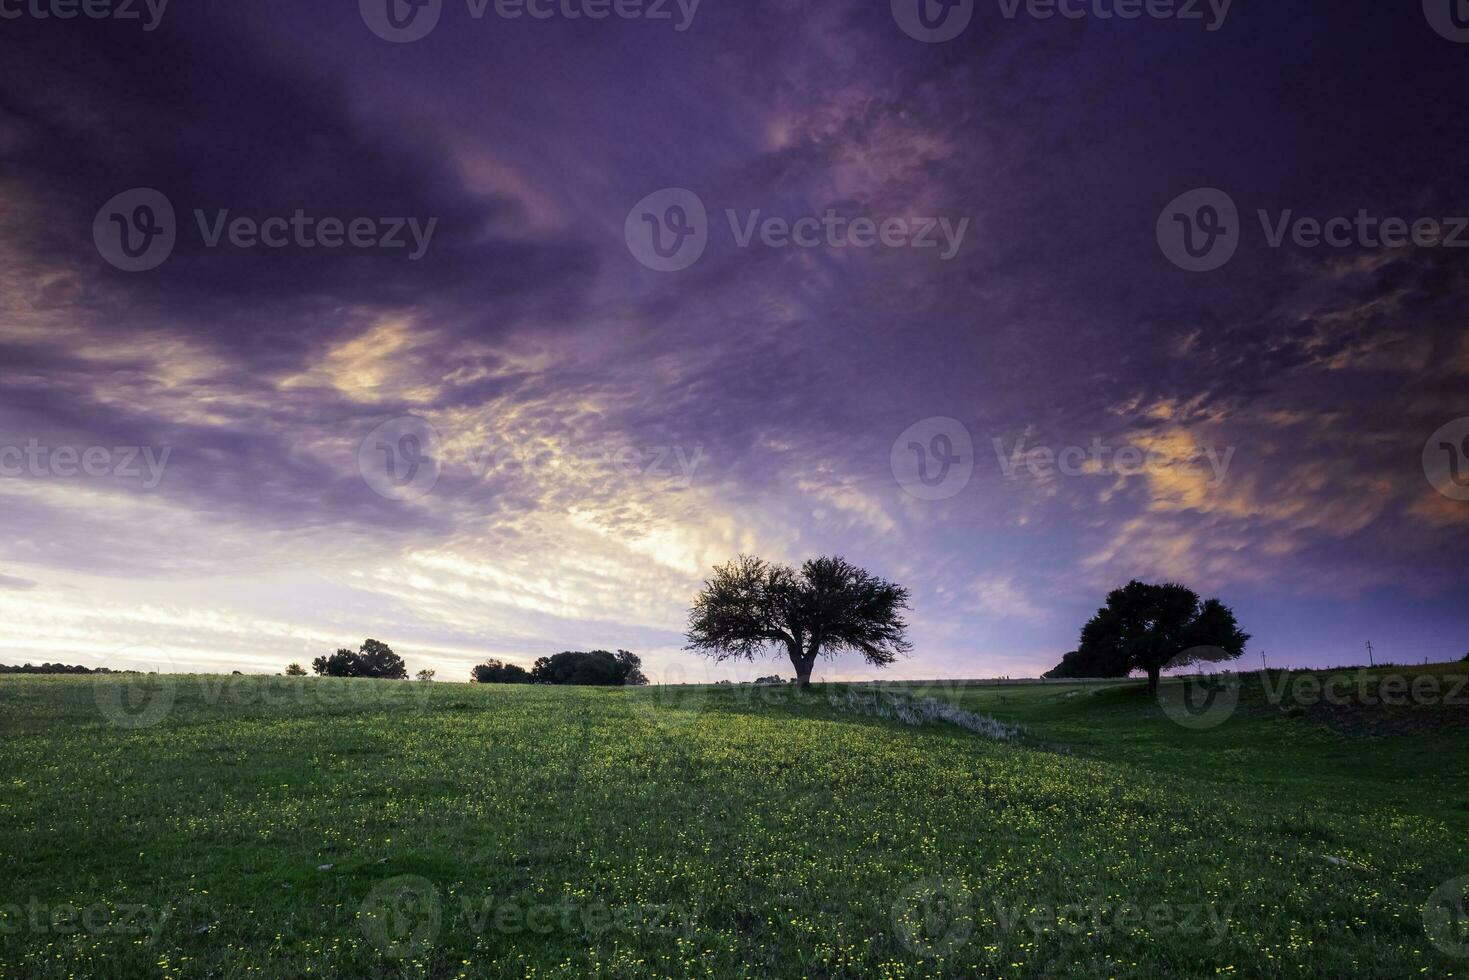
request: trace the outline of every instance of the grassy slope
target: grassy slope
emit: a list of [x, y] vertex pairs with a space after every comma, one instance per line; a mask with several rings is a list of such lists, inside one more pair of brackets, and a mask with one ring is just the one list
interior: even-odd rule
[[[1054, 687], [947, 691], [964, 704], [1027, 724], [1037, 739], [1070, 751], [992, 743], [942, 724], [918, 729], [832, 711], [822, 700], [748, 689], [681, 692], [668, 704], [657, 693], [283, 679], [179, 679], [171, 712], [156, 726], [130, 731], [106, 723], [95, 695], [119, 679], [0, 677], [0, 916], [7, 904], [168, 908], [157, 934], [40, 929], [12, 914], [0, 920], [0, 976], [518, 976], [532, 974], [759, 976], [1465, 976], [1469, 963], [1434, 949], [1419, 910], [1438, 883], [1469, 872], [1469, 789], [1464, 734], [1347, 740], [1304, 718], [1245, 712], [1209, 733], [1178, 729], [1130, 685], [1068, 696]], [[374, 917], [385, 880], [407, 888], [412, 900], [397, 920]], [[1127, 904], [1155, 915], [1152, 924], [1062, 906]], [[950, 913], [920, 920], [910, 897], [943, 892]], [[543, 910], [533, 931], [500, 908]], [[1223, 918], [1223, 936], [1203, 929], [1205, 909]]]

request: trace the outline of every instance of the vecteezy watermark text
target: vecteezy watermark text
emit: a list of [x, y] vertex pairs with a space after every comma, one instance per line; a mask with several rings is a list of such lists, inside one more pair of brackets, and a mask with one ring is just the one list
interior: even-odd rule
[[1224, 25], [1233, 0], [997, 0], [1003, 15], [1007, 20], [1014, 20], [1022, 13], [1031, 18], [1039, 20], [1058, 18], [1073, 20], [1091, 19], [1100, 21], [1149, 19], [1156, 20], [1201, 21], [1207, 32], [1216, 32]]
[[359, 445], [358, 468], [370, 488], [383, 497], [398, 500], [414, 500], [432, 491], [445, 467], [452, 463], [461, 475], [467, 474], [473, 481], [485, 481], [497, 476], [531, 477], [554, 474], [558, 479], [595, 480], [613, 476], [661, 481], [668, 486], [687, 490], [706, 458], [703, 445], [637, 445], [621, 442], [554, 443], [482, 445], [458, 451], [451, 460], [445, 458], [439, 433], [431, 423], [417, 416], [402, 416], [378, 424]]
[[897, 937], [910, 952], [925, 957], [949, 955], [971, 941], [991, 942], [998, 936], [1028, 936], [1037, 942], [1057, 935], [1088, 936], [1123, 935], [1137, 931], [1195, 937], [1212, 946], [1222, 941], [1229, 931], [1233, 904], [1159, 902], [1144, 904], [1128, 901], [1081, 901], [1061, 903], [1006, 901], [998, 897], [986, 900], [955, 879], [934, 878], [910, 883], [899, 893], [890, 910]]
[[[1114, 446], [1095, 436], [1088, 444], [1061, 447], [1027, 446], [1027, 437], [1019, 436], [1007, 447], [1004, 437], [992, 437], [991, 444], [1002, 475], [1011, 479], [1024, 471], [1039, 479], [1054, 475], [1070, 477], [1105, 476], [1130, 477], [1150, 474], [1195, 472], [1207, 478], [1206, 488], [1215, 489], [1223, 483], [1236, 451], [1235, 447], [1194, 446], [1185, 452], [1128, 444]], [[951, 417], [931, 417], [910, 425], [893, 441], [889, 461], [895, 480], [910, 495], [926, 500], [942, 500], [958, 494], [971, 479], [976, 461], [973, 439], [966, 425]]]
[[100, 478], [111, 477], [127, 480], [139, 480], [145, 489], [153, 490], [161, 483], [172, 447], [132, 446], [45, 446], [37, 438], [31, 438], [23, 445], [0, 445], [0, 478], [43, 477], [73, 478], [78, 477]]
[[[1469, 217], [1385, 216], [1360, 207], [1354, 215], [1304, 216], [1289, 208], [1276, 212], [1255, 209], [1265, 246], [1278, 250], [1288, 243], [1298, 248], [1367, 249], [1415, 247], [1422, 248], [1469, 248]], [[1216, 188], [1198, 188], [1175, 197], [1161, 212], [1156, 223], [1156, 236], [1161, 250], [1172, 263], [1188, 271], [1202, 272], [1216, 270], [1231, 260], [1243, 240], [1245, 228], [1235, 201], [1225, 192]]]
[[[683, 33], [691, 27], [701, 0], [465, 0], [466, 13], [472, 21], [482, 21], [491, 10], [500, 19], [511, 21], [587, 20], [598, 21], [614, 18], [622, 20], [641, 20], [657, 23], [672, 22], [674, 32]], [[364, 23], [373, 34], [391, 43], [407, 43], [423, 39], [435, 29], [443, 14], [445, 0], [359, 0], [359, 11]]]
[[95, 20], [140, 21], [143, 32], [153, 32], [159, 25], [170, 0], [0, 0], [0, 20], [16, 20], [26, 18], [38, 20], [70, 20], [79, 16]]
[[[1022, 16], [1039, 21], [1062, 20], [1130, 21], [1143, 19], [1203, 23], [1206, 31], [1212, 33], [1223, 27], [1233, 0], [996, 0], [999, 12], [1005, 20], [1014, 21]], [[975, 0], [890, 0], [892, 16], [900, 28], [913, 39], [928, 43], [939, 43], [955, 39], [968, 28], [977, 5]]]
[[643, 446], [590, 444], [585, 446], [525, 451], [512, 447], [503, 447], [497, 450], [483, 449], [471, 452], [469, 461], [472, 474], [482, 479], [493, 473], [511, 473], [532, 474], [538, 471], [558, 471], [613, 472], [625, 477], [661, 479], [681, 488], [691, 487], [695, 474], [704, 461], [703, 445], [695, 445], [691, 449], [681, 446]]
[[762, 217], [759, 209], [747, 212], [743, 218], [734, 209], [726, 209], [725, 213], [736, 244], [747, 249], [757, 235], [761, 244], [770, 248], [796, 247], [801, 248], [867, 248], [879, 245], [890, 248], [944, 248], [938, 258], [947, 261], [954, 257], [962, 244], [970, 218], [960, 218], [955, 226], [948, 218], [912, 218], [890, 217], [879, 221], [869, 217], [846, 218], [829, 208], [821, 217], [809, 216], [789, 220], [772, 216]]
[[1365, 668], [1359, 668], [1354, 672], [1332, 672], [1323, 677], [1315, 673], [1278, 673], [1274, 678], [1268, 673], [1262, 673], [1261, 681], [1268, 701], [1278, 706], [1370, 706], [1469, 707], [1469, 672], [1459, 675], [1419, 674], [1411, 677], [1395, 673], [1383, 674], [1371, 673]]
[[[804, 215], [791, 218], [764, 214], [762, 209], [747, 210], [725, 209], [724, 214], [735, 246], [744, 249], [757, 245], [772, 249], [909, 248], [919, 250], [938, 249], [940, 260], [951, 260], [961, 248], [971, 219], [967, 218], [892, 216], [845, 216], [830, 208], [817, 215]], [[669, 272], [688, 268], [702, 256], [710, 236], [710, 223], [704, 203], [694, 192], [683, 188], [666, 188], [643, 197], [629, 212], [624, 223], [624, 238], [631, 254], [643, 265], [656, 271]]]
[[1054, 472], [1064, 476], [1108, 475], [1133, 476], [1183, 468], [1207, 468], [1212, 477], [1207, 485], [1212, 488], [1221, 485], [1236, 451], [1235, 446], [1221, 449], [1211, 446], [1200, 447], [1184, 457], [1131, 444], [1113, 448], [1097, 436], [1085, 447], [1073, 445], [1056, 450], [1046, 446], [1026, 447], [1026, 438], [1022, 436], [1006, 451], [1002, 437], [993, 437], [991, 442], [1002, 473], [1008, 477], [1014, 476], [1023, 466], [1034, 477], [1045, 477]]
[[[439, 218], [354, 216], [349, 218], [311, 214], [299, 207], [286, 214], [260, 216], [235, 214], [225, 209], [194, 209], [192, 213], [200, 241], [205, 248], [216, 249], [226, 245], [241, 249], [358, 249], [405, 250], [409, 261], [418, 261], [428, 252]], [[93, 222], [93, 239], [99, 253], [110, 264], [124, 271], [139, 272], [156, 268], [171, 256], [180, 232], [171, 200], [153, 188], [133, 188], [114, 196], [100, 208]]]
[[101, 902], [81, 906], [69, 903], [47, 904], [32, 896], [25, 904], [0, 902], [0, 935], [14, 935], [26, 933], [70, 935], [81, 933], [92, 935], [150, 935], [156, 940], [159, 932], [170, 916], [170, 909], [135, 903], [112, 904]]
[[358, 919], [364, 937], [387, 959], [401, 959], [420, 954], [436, 942], [447, 920], [455, 930], [481, 935], [493, 933], [512, 935], [527, 933], [543, 936], [557, 934], [598, 937], [608, 933], [693, 936], [695, 916], [673, 905], [644, 903], [615, 907], [602, 902], [566, 899], [556, 903], [526, 903], [460, 895], [447, 908], [436, 884], [418, 875], [402, 875], [376, 884], [359, 907]]

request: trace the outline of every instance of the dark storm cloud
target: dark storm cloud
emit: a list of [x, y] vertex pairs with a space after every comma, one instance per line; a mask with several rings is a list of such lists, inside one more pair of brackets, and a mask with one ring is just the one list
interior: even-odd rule
[[[108, 21], [7, 21], [0, 67], [0, 157], [8, 316], [37, 328], [0, 339], [0, 404], [12, 442], [36, 437], [49, 444], [169, 446], [173, 453], [162, 492], [203, 511], [231, 513], [266, 526], [338, 522], [382, 525], [390, 532], [443, 526], [443, 517], [393, 506], [366, 487], [350, 459], [328, 461], [320, 452], [322, 439], [360, 440], [374, 421], [413, 410], [385, 399], [367, 410], [318, 385], [282, 396], [275, 386], [328, 348], [390, 314], [431, 320], [443, 352], [458, 340], [500, 337], [527, 316], [552, 327], [576, 313], [595, 265], [590, 251], [575, 239], [522, 235], [520, 206], [513, 198], [468, 193], [432, 133], [376, 128], [354, 116], [339, 80], [308, 69], [198, 8], [173, 12], [158, 30], [138, 37]], [[425, 255], [413, 262], [402, 249], [207, 247], [192, 212], [198, 207], [212, 226], [220, 210], [257, 220], [303, 211], [314, 218], [412, 218], [434, 229]], [[177, 213], [179, 236], [171, 257], [158, 269], [133, 275], [107, 266], [93, 245], [91, 228], [98, 207], [118, 192], [141, 186], [163, 190]], [[158, 374], [179, 357], [205, 362], [186, 382], [165, 386]]]
[[[265, 368], [281, 363], [341, 328], [344, 307], [399, 308], [430, 306], [454, 314], [465, 330], [499, 332], [529, 311], [554, 319], [574, 311], [592, 265], [588, 250], [574, 241], [540, 241], [512, 236], [518, 215], [516, 201], [468, 195], [431, 134], [375, 130], [353, 116], [339, 81], [274, 55], [196, 9], [179, 13], [143, 39], [122, 35], [111, 22], [9, 22], [0, 76], [6, 197], [15, 209], [6, 228], [34, 273], [68, 270], [77, 276], [69, 292], [51, 298], [96, 312], [116, 326], [174, 325], [206, 334]], [[258, 220], [302, 211], [315, 219], [397, 218], [436, 223], [424, 257], [412, 262], [403, 248], [206, 247], [194, 210], [213, 228], [221, 211]], [[179, 240], [167, 263], [147, 275], [129, 275], [104, 265], [91, 242], [92, 219], [105, 200], [131, 187], [154, 187], [168, 196], [178, 216]]]

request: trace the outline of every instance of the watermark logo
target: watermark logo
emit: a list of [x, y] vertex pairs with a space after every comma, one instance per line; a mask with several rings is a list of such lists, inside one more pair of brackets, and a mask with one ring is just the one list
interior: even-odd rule
[[1448, 40], [1459, 43], [1469, 43], [1469, 0], [1423, 0], [1423, 12], [1430, 26], [1440, 35]]
[[971, 434], [961, 421], [947, 417], [930, 417], [913, 424], [903, 431], [893, 443], [890, 453], [890, 468], [899, 485], [909, 494], [922, 500], [940, 500], [955, 496], [967, 485], [972, 475], [975, 458]]
[[1215, 188], [1199, 188], [1180, 195], [1169, 202], [1159, 215], [1156, 225], [1156, 237], [1163, 254], [1174, 264], [1183, 269], [1194, 272], [1212, 271], [1221, 267], [1233, 257], [1241, 239], [1240, 221], [1237, 207], [1229, 195]]
[[104, 260], [123, 272], [142, 272], [156, 268], [168, 259], [174, 248], [177, 235], [176, 217], [171, 202], [164, 194], [153, 188], [140, 187], [121, 192], [104, 203], [94, 218], [93, 229], [94, 244]]
[[1450, 956], [1469, 957], [1469, 874], [1448, 881], [1431, 893], [1423, 908], [1423, 920], [1426, 932], [1430, 939], [1439, 950]]
[[968, 27], [974, 13], [974, 0], [891, 0], [891, 12], [896, 23], [910, 37], [923, 43], [941, 43], [954, 39]]
[[164, 720], [171, 711], [175, 701], [177, 682], [174, 662], [167, 653], [155, 647], [132, 647], [121, 651], [103, 665], [110, 672], [96, 675], [92, 678], [94, 700], [103, 717], [116, 727], [133, 730], [152, 727]]
[[439, 895], [433, 883], [420, 876], [404, 875], [381, 882], [372, 889], [359, 908], [358, 917], [363, 936], [387, 959], [399, 960], [419, 955], [438, 938], [442, 921], [442, 909]]
[[903, 890], [892, 905], [891, 915], [897, 937], [908, 950], [917, 956], [926, 958], [947, 955], [968, 941], [974, 930], [975, 901], [966, 887], [956, 879], [932, 878], [912, 883]]
[[[1234, 714], [1239, 701], [1241, 684], [1238, 674], [1191, 675], [1161, 679], [1156, 697], [1165, 715], [1180, 726], [1194, 730], [1207, 730], [1221, 725]], [[1200, 662], [1216, 662], [1229, 656], [1216, 647], [1197, 647], [1185, 651], [1173, 660], [1167, 667], [1183, 666]]]
[[1469, 416], [1448, 422], [1434, 432], [1423, 446], [1422, 466], [1429, 483], [1443, 496], [1460, 501], [1469, 501]]
[[426, 37], [436, 26], [441, 16], [443, 0], [359, 0], [359, 10], [365, 24], [375, 35], [391, 43], [409, 43]]
[[385, 421], [374, 428], [359, 446], [358, 465], [363, 479], [371, 489], [382, 497], [399, 501], [413, 500], [425, 496], [432, 491], [440, 476], [440, 441], [436, 428], [418, 416], [402, 416]]
[[709, 230], [707, 212], [701, 199], [692, 191], [682, 188], [665, 188], [646, 196], [633, 207], [625, 219], [624, 236], [630, 252], [643, 265], [656, 271], [671, 272], [686, 269], [699, 259], [707, 246]]

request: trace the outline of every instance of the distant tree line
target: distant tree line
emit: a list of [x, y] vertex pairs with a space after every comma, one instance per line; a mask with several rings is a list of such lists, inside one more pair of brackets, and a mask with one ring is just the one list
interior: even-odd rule
[[[567, 651], [537, 659], [531, 670], [496, 659], [489, 659], [471, 669], [471, 681], [476, 683], [623, 686], [643, 685], [648, 683], [638, 656], [626, 650], [615, 651], [595, 650], [591, 651]], [[409, 675], [405, 662], [386, 644], [374, 639], [366, 639], [357, 651], [341, 648], [329, 655], [319, 656], [312, 661], [312, 670], [317, 676], [405, 680]], [[289, 676], [304, 676], [307, 672], [299, 663], [287, 665], [285, 672]], [[415, 675], [420, 682], [431, 682], [436, 675], [433, 669], [422, 669]]]
[[[19, 666], [11, 666], [0, 664], [0, 673], [25, 674], [102, 674], [115, 673], [106, 667], [90, 668], [83, 666], [47, 662], [37, 666], [29, 663]], [[135, 673], [131, 671], [120, 671], [117, 673]]]
[[641, 660], [637, 655], [625, 650], [615, 651], [595, 650], [591, 651], [566, 651], [537, 659], [531, 670], [496, 659], [490, 659], [471, 669], [471, 681], [478, 683], [572, 685], [581, 686], [638, 686], [647, 684], [648, 680], [641, 669]]

